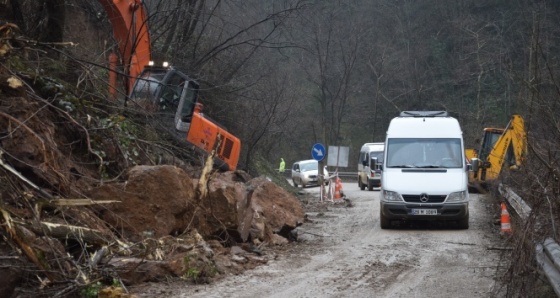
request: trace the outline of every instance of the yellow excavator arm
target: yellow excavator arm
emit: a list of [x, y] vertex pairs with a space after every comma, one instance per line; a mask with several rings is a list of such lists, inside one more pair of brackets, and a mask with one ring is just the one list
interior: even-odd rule
[[476, 159], [478, 161], [471, 163], [474, 165], [473, 172], [469, 177], [469, 184], [477, 189], [481, 189], [481, 185], [498, 178], [504, 168], [512, 169], [516, 169], [521, 167], [525, 160], [527, 151], [527, 135], [524, 120], [519, 114], [513, 114], [505, 129], [495, 128], [485, 128], [482, 143], [479, 151], [475, 153], [473, 149], [466, 149], [467, 158], [472, 161]]
[[499, 176], [504, 166], [508, 166], [510, 168], [520, 168], [525, 158], [527, 144], [525, 127], [523, 118], [519, 114], [514, 114], [510, 121], [489, 152], [485, 161], [483, 159], [483, 165], [482, 170], [486, 170], [485, 180], [494, 180]]

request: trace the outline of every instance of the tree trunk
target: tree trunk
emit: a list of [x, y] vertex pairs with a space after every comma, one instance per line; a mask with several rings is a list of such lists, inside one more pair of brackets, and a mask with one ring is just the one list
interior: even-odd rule
[[11, 12], [12, 12], [11, 16], [14, 23], [19, 26], [20, 29], [24, 30], [25, 26], [25, 24], [21, 7], [19, 0], [10, 0]]
[[63, 42], [63, 37], [65, 21], [65, 0], [48, 0], [45, 2], [47, 13], [47, 27], [45, 32], [40, 36], [43, 36], [42, 40], [46, 42]]

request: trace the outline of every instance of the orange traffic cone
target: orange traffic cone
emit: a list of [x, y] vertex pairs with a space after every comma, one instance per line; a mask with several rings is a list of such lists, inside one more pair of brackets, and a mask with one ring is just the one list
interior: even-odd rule
[[501, 232], [506, 233], [511, 233], [512, 231], [509, 213], [508, 213], [507, 209], [506, 204], [502, 202], [501, 205]]
[[342, 197], [342, 186], [340, 178], [336, 177], [335, 192], [334, 200], [340, 200]]

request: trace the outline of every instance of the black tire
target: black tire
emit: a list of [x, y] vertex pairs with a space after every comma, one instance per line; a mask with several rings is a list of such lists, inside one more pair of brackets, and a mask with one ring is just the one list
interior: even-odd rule
[[457, 221], [458, 228], [461, 229], [469, 229], [469, 216], [467, 215], [466, 217], [461, 219]]
[[292, 180], [294, 187], [296, 187], [297, 189], [298, 185], [295, 181], [296, 180]]
[[391, 220], [383, 216], [382, 212], [380, 210], [380, 225], [381, 229], [390, 229], [391, 227]]
[[373, 190], [373, 186], [372, 182], [368, 180], [368, 186], [367, 184], [368, 191], [372, 191]]
[[366, 188], [365, 183], [364, 185], [361, 181], [361, 179], [362, 178], [358, 177], [358, 182], [360, 190], [365, 190], [365, 186]]

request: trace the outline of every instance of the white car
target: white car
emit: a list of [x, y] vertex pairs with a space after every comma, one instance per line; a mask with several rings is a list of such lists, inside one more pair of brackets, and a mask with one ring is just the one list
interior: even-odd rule
[[[318, 161], [313, 159], [311, 160], [306, 160], [295, 162], [292, 167], [291, 171], [292, 181], [294, 186], [297, 187], [300, 185], [303, 187], [315, 185], [319, 185], [319, 177], [320, 173], [318, 173]], [[325, 180], [325, 184], [328, 184], [328, 179], [329, 174], [325, 165], [323, 174], [325, 175], [324, 182]]]

